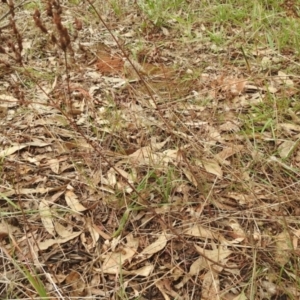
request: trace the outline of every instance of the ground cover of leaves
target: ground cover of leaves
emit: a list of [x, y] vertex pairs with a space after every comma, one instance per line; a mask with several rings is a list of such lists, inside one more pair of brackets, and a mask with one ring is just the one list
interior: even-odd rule
[[0, 299], [128, 299], [300, 299], [299, 260], [300, 215], [299, 196], [300, 163], [299, 66], [300, 22], [297, 1], [158, 1], [15, 1], [9, 0], [2, 3], [0, 9], [0, 160], [1, 164], [0, 205]]

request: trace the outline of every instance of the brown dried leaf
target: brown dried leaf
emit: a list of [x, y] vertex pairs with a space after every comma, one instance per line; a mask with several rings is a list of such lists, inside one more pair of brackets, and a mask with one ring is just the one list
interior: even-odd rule
[[296, 141], [291, 141], [287, 140], [285, 141], [279, 145], [278, 150], [278, 152], [281, 158], [288, 158], [298, 144], [300, 142]]
[[206, 265], [203, 257], [201, 256], [195, 261], [194, 261], [190, 267], [189, 274], [190, 275], [192, 276], [197, 274], [202, 270], [206, 268]]
[[112, 237], [111, 236], [107, 234], [98, 227], [97, 225], [93, 224], [93, 228], [95, 232], [97, 232], [100, 236], [106, 240], [108, 240]]
[[220, 152], [216, 155], [216, 158], [221, 162], [223, 162], [228, 158], [237, 153], [241, 151], [244, 147], [243, 145], [233, 145], [235, 146], [225, 148]]
[[191, 276], [198, 275], [206, 266], [203, 256], [200, 256], [199, 258], [194, 261], [190, 267], [189, 273], [184, 275], [183, 279], [176, 285], [175, 284], [176, 289], [178, 289], [182, 288], [185, 284], [187, 282], [190, 280]]
[[196, 187], [198, 186], [198, 183], [196, 179], [192, 173], [186, 168], [182, 167], [182, 170], [184, 174], [191, 183]]
[[133, 234], [129, 234], [126, 238], [127, 239], [127, 243], [126, 245], [121, 247], [117, 250], [111, 254], [107, 254], [106, 258], [103, 263], [102, 267], [102, 271], [105, 273], [110, 274], [119, 274], [121, 271], [123, 274], [122, 266], [125, 262], [129, 260], [136, 254], [139, 243], [138, 239], [133, 238]]
[[208, 271], [204, 276], [202, 284], [202, 288], [201, 299], [206, 300], [218, 300], [220, 299], [219, 295], [220, 289], [220, 282], [219, 277], [217, 273], [212, 271]]
[[53, 223], [52, 215], [51, 210], [47, 201], [43, 199], [42, 199], [39, 204], [39, 211], [41, 219], [42, 222], [47, 232], [54, 236], [55, 234], [55, 229]]
[[86, 249], [89, 250], [95, 247], [98, 241], [100, 236], [99, 232], [95, 229], [90, 218], [87, 218], [86, 222], [86, 226], [90, 234], [92, 240], [89, 239], [90, 243], [88, 244], [84, 243]]
[[86, 210], [88, 208], [86, 208], [81, 204], [80, 203], [78, 199], [76, 194], [72, 191], [71, 190], [67, 190], [65, 194], [65, 199], [67, 203], [67, 204], [70, 208], [76, 212], [81, 212]]
[[76, 232], [69, 234], [69, 236], [64, 238], [52, 239], [48, 239], [42, 242], [39, 242], [38, 245], [39, 249], [42, 250], [46, 250], [50, 247], [55, 244], [62, 244], [67, 242], [75, 238], [81, 234], [81, 230], [80, 232]]
[[107, 173], [107, 184], [112, 187], [114, 187], [116, 185], [117, 181], [116, 176], [116, 172], [114, 168], [110, 168]]
[[289, 261], [291, 257], [291, 253], [293, 249], [292, 241], [291, 241], [289, 233], [287, 231], [283, 231], [275, 237], [276, 246], [275, 259], [276, 262], [283, 266]]
[[59, 166], [60, 168], [59, 160], [55, 158], [56, 159], [51, 159], [47, 161], [49, 162], [47, 162], [50, 167], [50, 168], [55, 174], [59, 174]]
[[240, 126], [239, 126], [238, 122], [228, 121], [227, 122], [223, 124], [218, 128], [223, 132], [238, 132], [240, 130]]
[[171, 295], [172, 297], [172, 299], [180, 299], [180, 295], [176, 292], [172, 288], [170, 280], [166, 278], [165, 278], [156, 282], [155, 284], [160, 291], [163, 295], [166, 300], [169, 299], [170, 299], [168, 295]]
[[20, 195], [28, 195], [41, 194], [45, 194], [50, 192], [53, 190], [57, 190], [57, 188], [46, 188], [43, 187], [39, 188], [26, 188], [17, 190], [15, 189], [11, 190], [2, 194], [5, 196], [9, 196], [17, 194]]
[[72, 287], [71, 295], [74, 297], [78, 297], [83, 296], [84, 291], [86, 286], [84, 281], [79, 273], [73, 270], [68, 274], [68, 275], [65, 280], [68, 285]]
[[14, 233], [14, 232], [18, 232], [20, 231], [19, 228], [18, 228], [14, 226], [9, 224], [3, 220], [2, 221], [0, 224], [0, 239], [4, 237], [6, 237]]
[[233, 219], [230, 219], [229, 222], [229, 226], [233, 229], [234, 235], [234, 241], [231, 241], [231, 243], [239, 243], [243, 241], [246, 237], [246, 234], [237, 220]]
[[16, 145], [8, 148], [4, 150], [0, 151], [0, 156], [1, 158], [4, 157], [8, 156], [26, 147], [27, 145], [25, 144], [21, 144], [23, 145]]
[[245, 87], [247, 83], [248, 82], [244, 79], [240, 78], [236, 78], [221, 76], [221, 77], [217, 79], [217, 85], [220, 86], [222, 91], [230, 94], [233, 96], [237, 96], [241, 94], [244, 90]]
[[0, 94], [0, 98], [1, 106], [6, 106], [4, 107], [11, 108], [17, 106], [17, 105], [19, 102], [19, 100], [10, 95], [2, 94]]
[[206, 239], [216, 239], [220, 241], [225, 241], [225, 238], [219, 233], [213, 233], [212, 230], [209, 229], [201, 226], [197, 224], [183, 231], [183, 234]]
[[[227, 249], [224, 247], [220, 246], [220, 247], [213, 250], [210, 250], [204, 249], [195, 244], [196, 245], [194, 245], [197, 251], [202, 255], [207, 257], [213, 261], [217, 262], [223, 265], [227, 262], [227, 257], [231, 255], [232, 251]], [[211, 268], [215, 271], [219, 273], [223, 270], [223, 267], [219, 265], [215, 265], [204, 257], [205, 264], [208, 269]]]
[[164, 147], [164, 145], [168, 142], [170, 138], [167, 138], [166, 140], [160, 143], [151, 143], [151, 145], [150, 146], [146, 146], [139, 149], [133, 153], [128, 156], [134, 163], [146, 164], [146, 165], [154, 163], [159, 163], [163, 161], [164, 155], [154, 153]]
[[288, 134], [292, 134], [299, 133], [300, 131], [300, 125], [298, 125], [290, 123], [279, 123], [278, 126], [280, 129], [284, 129]]
[[245, 295], [244, 290], [241, 294], [233, 298], [233, 300], [248, 300], [248, 297]]
[[150, 264], [151, 265], [146, 265], [138, 269], [129, 271], [126, 273], [129, 275], [141, 276], [145, 277], [149, 276], [152, 272], [154, 268], [154, 265]]
[[69, 237], [72, 232], [70, 227], [69, 229], [65, 227], [58, 222], [54, 222], [54, 227], [56, 232], [60, 237], [64, 238]]
[[256, 198], [251, 195], [249, 195], [249, 193], [244, 194], [242, 193], [232, 192], [228, 192], [227, 196], [230, 198], [235, 200], [239, 205], [249, 205], [254, 203], [255, 199]]
[[5, 157], [10, 155], [24, 148], [29, 146], [44, 147], [49, 145], [49, 143], [45, 143], [45, 142], [38, 140], [33, 141], [35, 142], [31, 142], [22, 144], [14, 145], [10, 147], [7, 149], [0, 151], [0, 157]]
[[205, 169], [207, 172], [217, 176], [218, 178], [222, 178], [223, 174], [223, 172], [219, 164], [216, 160], [202, 160], [202, 164]]
[[143, 250], [139, 255], [140, 256], [149, 256], [149, 257], [163, 249], [166, 245], [168, 240], [167, 235], [164, 233], [162, 233], [158, 238], [156, 241], [149, 245], [145, 248]]

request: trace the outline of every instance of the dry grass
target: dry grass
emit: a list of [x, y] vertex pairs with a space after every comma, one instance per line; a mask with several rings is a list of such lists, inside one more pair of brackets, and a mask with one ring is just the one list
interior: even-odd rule
[[61, 3], [49, 0], [45, 2], [9, 1], [0, 8], [0, 114], [0, 157], [1, 161], [0, 210], [1, 266], [0, 299], [221, 299], [227, 300], [300, 299], [299, 268], [299, 171], [300, 163], [299, 140], [300, 129], [299, 106], [299, 56], [300, 32], [297, 5], [292, 1], [252, 1], [153, 1], [106, 1]]

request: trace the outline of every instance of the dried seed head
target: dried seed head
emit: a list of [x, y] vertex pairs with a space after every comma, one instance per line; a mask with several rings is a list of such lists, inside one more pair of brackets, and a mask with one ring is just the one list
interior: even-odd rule
[[47, 16], [52, 17], [53, 17], [52, 4], [53, 3], [49, 0], [46, 5], [46, 10]]
[[61, 17], [55, 12], [53, 15], [53, 21], [56, 26], [58, 31], [62, 31], [63, 30], [63, 26], [61, 22]]
[[38, 28], [40, 28], [42, 32], [46, 33], [48, 32], [44, 25], [43, 25], [41, 20], [40, 18], [40, 14], [39, 10], [35, 10], [35, 14], [34, 12], [33, 17], [35, 23]]
[[80, 20], [77, 18], [75, 18], [74, 22], [75, 26], [75, 29], [78, 31], [82, 30], [83, 26], [81, 20]]
[[51, 41], [53, 44], [57, 44], [57, 39], [53, 33], [51, 35]]
[[0, 53], [4, 53], [3, 54], [7, 52], [5, 50], [1, 45], [0, 48]]
[[36, 9], [33, 15], [34, 19], [36, 18], [40, 19], [40, 11], [37, 9]]

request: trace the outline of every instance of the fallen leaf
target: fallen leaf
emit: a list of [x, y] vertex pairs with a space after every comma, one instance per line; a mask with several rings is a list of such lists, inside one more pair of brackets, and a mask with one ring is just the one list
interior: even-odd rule
[[186, 168], [183, 167], [181, 168], [184, 174], [191, 183], [196, 187], [198, 186], [198, 183], [196, 179], [192, 173]]
[[278, 148], [278, 152], [281, 158], [288, 158], [299, 143], [299, 141], [289, 141], [287, 140], [280, 144]]
[[127, 244], [120, 246], [115, 252], [107, 254], [106, 258], [103, 263], [102, 268], [101, 268], [104, 273], [111, 274], [119, 274], [121, 271], [123, 274], [122, 265], [127, 261], [128, 261], [136, 254], [139, 242], [138, 243], [138, 239], [133, 238], [133, 234], [131, 234], [127, 236]]
[[202, 287], [201, 300], [218, 300], [220, 299], [219, 295], [220, 289], [220, 282], [219, 277], [217, 273], [212, 271], [208, 271], [204, 276], [202, 284]]
[[269, 295], [275, 295], [277, 291], [277, 285], [269, 280], [262, 280], [261, 283], [261, 285], [264, 289]]
[[18, 99], [13, 97], [14, 96], [4, 94], [0, 94], [0, 99], [2, 107], [3, 106], [5, 106], [9, 108], [15, 107], [19, 102], [19, 100]]
[[71, 228], [67, 228], [62, 225], [58, 222], [54, 222], [54, 227], [56, 232], [59, 236], [63, 238], [67, 238], [72, 233]]
[[194, 237], [198, 237], [206, 239], [216, 239], [220, 241], [225, 241], [225, 238], [219, 233], [213, 233], [213, 231], [208, 228], [203, 227], [200, 225], [196, 224], [184, 230], [183, 233], [185, 235], [189, 235]]
[[166, 234], [164, 233], [162, 233], [156, 241], [149, 245], [145, 248], [143, 250], [139, 255], [140, 256], [151, 256], [156, 253], [163, 249], [166, 245], [168, 240]]
[[160, 143], [151, 143], [151, 145], [150, 146], [146, 146], [139, 149], [133, 153], [128, 156], [133, 162], [138, 163], [142, 163], [147, 164], [155, 162], [155, 163], [159, 163], [162, 159], [163, 156], [155, 153], [157, 151], [161, 149], [168, 142], [170, 138], [167, 138], [166, 140]]
[[240, 130], [240, 126], [237, 124], [233, 122], [227, 121], [227, 122], [223, 124], [220, 126], [220, 130], [223, 132], [238, 132]]
[[14, 226], [9, 224], [3, 220], [2, 221], [0, 224], [0, 239], [8, 236], [14, 233], [14, 232], [18, 232], [20, 231], [19, 228], [18, 228]]
[[[281, 71], [278, 71], [278, 78], [277, 76], [278, 81], [285, 85], [287, 87], [292, 87], [294, 86], [294, 82], [290, 79], [288, 75]], [[276, 78], [275, 79], [276, 81]]]
[[146, 265], [140, 268], [135, 270], [127, 271], [127, 274], [130, 275], [140, 276], [147, 277], [151, 274], [154, 269], [154, 265], [150, 264], [152, 265]]
[[[217, 262], [223, 265], [226, 263], [226, 258], [232, 254], [232, 251], [227, 249], [224, 247], [220, 246], [220, 247], [213, 250], [210, 250], [204, 249], [195, 244], [196, 245], [194, 245], [196, 249], [203, 257], [207, 268], [211, 268], [215, 271], [220, 273], [223, 269], [223, 267], [219, 265], [215, 265], [212, 261]], [[209, 258], [211, 260], [206, 260], [205, 256]]]
[[110, 187], [114, 187], [116, 185], [117, 181], [116, 176], [116, 172], [114, 168], [110, 168], [107, 173], [107, 183]]
[[190, 267], [189, 271], [189, 275], [193, 276], [194, 275], [198, 274], [201, 270], [205, 269], [206, 265], [204, 261], [204, 260], [203, 256], [200, 256], [199, 258], [194, 261]]
[[52, 191], [56, 191], [58, 189], [56, 188], [46, 188], [42, 187], [40, 188], [31, 188], [17, 189], [19, 190], [14, 189], [10, 191], [3, 193], [2, 195], [7, 196], [16, 195], [14, 194], [23, 195], [29, 195], [40, 194], [44, 194], [48, 193]]
[[171, 281], [169, 279], [165, 278], [155, 282], [156, 287], [160, 290], [160, 291], [163, 295], [166, 300], [169, 299], [170, 299], [168, 295], [172, 296], [172, 299], [180, 299], [180, 295], [176, 292], [173, 289], [171, 285]]
[[293, 245], [294, 249], [297, 249], [298, 245], [298, 243], [300, 236], [300, 229], [296, 230], [294, 230], [293, 233]]
[[223, 172], [220, 166], [216, 160], [203, 160], [202, 163], [203, 166], [207, 172], [217, 176], [218, 178], [222, 178], [223, 174]]
[[48, 161], [48, 165], [49, 165], [51, 170], [56, 174], [59, 174], [59, 165], [60, 167], [59, 160], [57, 159], [51, 159], [49, 160]]
[[67, 190], [65, 194], [65, 199], [67, 204], [70, 208], [76, 212], [81, 212], [86, 210], [88, 208], [86, 208], [81, 204], [80, 203], [78, 199], [76, 194], [72, 191], [71, 190]]
[[189, 273], [184, 275], [183, 279], [177, 284], [175, 285], [176, 289], [180, 289], [181, 288], [189, 281], [192, 276], [197, 275], [204, 269], [206, 268], [206, 265], [203, 257], [201, 255], [199, 258], [194, 261], [190, 267], [189, 272]]
[[81, 276], [77, 271], [72, 270], [67, 276], [65, 279], [66, 283], [70, 286], [72, 287], [71, 295], [74, 297], [78, 297], [82, 296], [86, 286], [84, 281]]
[[235, 200], [240, 205], [247, 205], [252, 204], [255, 200], [253, 196], [249, 195], [249, 193], [244, 194], [242, 193], [232, 192], [228, 192], [227, 196], [230, 198]]
[[220, 160], [219, 161], [223, 162], [224, 161], [228, 158], [241, 151], [244, 147], [243, 145], [234, 145], [236, 146], [228, 147], [224, 148], [221, 152], [216, 155], [216, 158]]
[[89, 238], [90, 243], [89, 244], [85, 244], [86, 249], [89, 251], [96, 246], [97, 242], [98, 242], [100, 235], [93, 225], [92, 222], [93, 221], [89, 218], [87, 218], [86, 221], [86, 226], [92, 239], [91, 242]]
[[112, 237], [111, 236], [107, 234], [96, 225], [94, 223], [93, 226], [94, 231], [96, 231], [100, 236], [106, 240], [108, 240]]
[[22, 144], [20, 145], [16, 145], [8, 148], [4, 150], [0, 151], [0, 157], [5, 157], [10, 155], [28, 146], [26, 144]]
[[51, 210], [47, 201], [43, 199], [42, 199], [39, 204], [39, 211], [41, 219], [42, 222], [47, 232], [54, 236], [55, 234], [55, 229], [53, 223], [52, 215]]
[[126, 247], [122, 247], [122, 249], [120, 249], [115, 252], [107, 254], [107, 256], [103, 263], [102, 268], [102, 272], [106, 273], [107, 274], [118, 274], [123, 273], [122, 266], [126, 261], [134, 256], [136, 252], [136, 250], [131, 248]]
[[284, 129], [288, 134], [292, 134], [299, 133], [300, 131], [300, 125], [298, 125], [290, 123], [279, 123], [278, 125], [279, 129]]
[[62, 244], [67, 242], [75, 238], [81, 234], [81, 230], [80, 232], [75, 232], [70, 234], [68, 237], [55, 239], [48, 239], [42, 242], [40, 242], [39, 241], [38, 246], [40, 250], [45, 250], [52, 246], [52, 245], [57, 244]]
[[234, 237], [234, 241], [231, 241], [231, 243], [239, 243], [243, 241], [246, 237], [246, 234], [237, 220], [233, 219], [230, 219], [229, 222], [229, 226], [233, 229]]
[[287, 263], [288, 263], [291, 257], [291, 253], [293, 249], [292, 242], [290, 238], [289, 233], [286, 231], [284, 231], [280, 233], [275, 237], [276, 248], [275, 255], [275, 261], [281, 265], [282, 266], [283, 266]]

